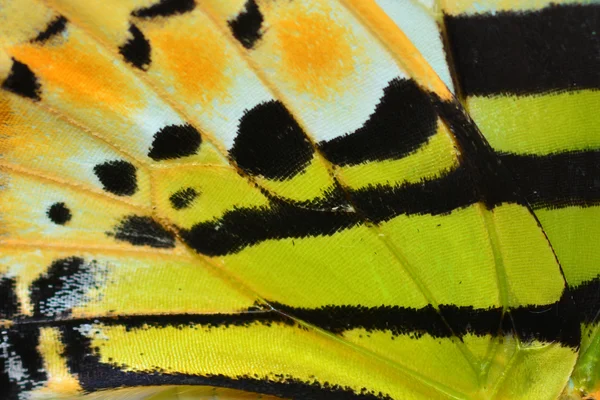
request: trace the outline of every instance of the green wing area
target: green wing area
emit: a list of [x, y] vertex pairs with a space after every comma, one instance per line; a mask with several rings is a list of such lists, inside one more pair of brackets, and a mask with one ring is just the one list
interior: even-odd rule
[[[552, 87], [530, 94], [505, 87], [477, 96], [464, 79], [505, 84], [480, 66], [478, 51], [494, 51], [484, 38], [498, 39], [507, 12], [528, 19], [533, 11], [472, 12], [462, 0], [438, 14], [415, 2], [407, 5], [415, 19], [407, 20], [392, 1], [353, 0], [113, 0], [93, 3], [74, 0], [0, 0], [0, 383], [6, 399], [87, 398], [211, 399], [280, 398], [313, 399], [555, 399], [563, 393], [580, 356], [571, 384], [593, 376], [582, 369], [593, 365], [595, 335], [593, 251], [594, 213], [594, 141], [593, 87]], [[586, 25], [597, 5], [551, 6], [568, 26]], [[541, 130], [534, 115], [556, 107], [556, 122]], [[477, 54], [474, 71], [464, 71], [460, 54]], [[594, 81], [595, 58], [580, 71], [584, 82]], [[444, 64], [444, 46], [451, 49], [452, 63]], [[479, 25], [493, 28], [490, 34], [479, 37]], [[493, 129], [499, 130], [511, 136], [494, 140]], [[567, 134], [565, 126], [583, 124]], [[574, 22], [571, 13], [588, 17]]]
[[457, 5], [447, 1], [444, 23], [447, 40], [460, 93], [467, 110], [503, 163], [512, 171], [517, 184], [533, 209], [557, 255], [582, 322], [582, 340], [579, 360], [572, 376], [569, 392], [586, 394], [597, 391], [600, 377], [598, 328], [600, 259], [597, 243], [600, 238], [598, 227], [600, 192], [600, 120], [600, 40], [597, 33], [600, 22], [600, 9], [597, 2], [584, 2], [520, 4], [517, 10], [500, 2], [489, 2], [483, 9], [474, 2]]

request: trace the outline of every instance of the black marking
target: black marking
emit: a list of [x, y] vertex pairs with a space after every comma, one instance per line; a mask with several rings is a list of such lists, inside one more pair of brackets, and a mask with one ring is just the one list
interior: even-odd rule
[[18, 329], [8, 329], [5, 334], [7, 339], [9, 360], [13, 358], [14, 362], [21, 364], [27, 376], [11, 376], [11, 370], [8, 371], [11, 380], [15, 380], [19, 388], [24, 391], [27, 391], [38, 387], [47, 380], [47, 375], [45, 371], [43, 360], [37, 349], [39, 345], [39, 328], [35, 325], [31, 326], [19, 326]]
[[69, 208], [62, 202], [57, 202], [52, 205], [47, 211], [47, 215], [52, 222], [59, 225], [64, 225], [71, 220], [72, 216]]
[[233, 146], [230, 150], [230, 156], [244, 171], [252, 175], [261, 175], [269, 179], [282, 180], [289, 178], [303, 170], [312, 161], [313, 148], [302, 129], [282, 103], [278, 101], [270, 101], [258, 105], [246, 112], [240, 120], [237, 135]]
[[132, 15], [136, 17], [145, 18], [166, 17], [186, 13], [195, 9], [195, 0], [161, 0], [157, 3], [149, 7], [138, 9], [132, 12]]
[[129, 31], [132, 37], [123, 45], [119, 49], [120, 54], [124, 57], [126, 61], [130, 63], [134, 66], [142, 70], [147, 70], [151, 62], [151, 47], [150, 43], [143, 34], [134, 24], [130, 24]]
[[55, 36], [61, 34], [66, 28], [67, 20], [64, 16], [60, 15], [49, 23], [45, 30], [39, 33], [32, 41], [33, 42], [43, 43]]
[[18, 298], [16, 292], [16, 282], [15, 278], [5, 276], [0, 278], [0, 319], [8, 319], [12, 318], [18, 313], [19, 309], [19, 303]]
[[[196, 224], [189, 230], [182, 230], [181, 234], [186, 243], [200, 253], [211, 256], [224, 255], [237, 252], [246, 247], [271, 239], [298, 238], [313, 236], [330, 236], [339, 231], [365, 223], [357, 213], [346, 211], [343, 203], [332, 205], [330, 209], [303, 206], [280, 200], [273, 200], [268, 208], [239, 208], [228, 211], [218, 220]], [[352, 202], [370, 222], [379, 223], [403, 214], [431, 214], [436, 215], [450, 212], [455, 209], [473, 204], [478, 200], [476, 194], [470, 186], [468, 176], [464, 169], [460, 168], [440, 179], [394, 187], [384, 186], [369, 187], [356, 190], [348, 190]]]
[[247, 49], [252, 49], [257, 41], [261, 39], [262, 35], [261, 28], [263, 21], [263, 17], [255, 0], [247, 0], [243, 10], [237, 15], [235, 19], [228, 21], [229, 26], [235, 38]]
[[127, 161], [119, 160], [110, 161], [94, 166], [94, 172], [102, 184], [105, 190], [119, 196], [132, 196], [137, 190], [137, 186], [136, 167]]
[[172, 233], [168, 231], [160, 224], [150, 217], [132, 215], [124, 218], [116, 228], [114, 232], [106, 233], [110, 236], [114, 236], [118, 240], [125, 241], [136, 246], [148, 246], [156, 248], [171, 248], [175, 247], [175, 239]]
[[298, 206], [284, 201], [273, 201], [270, 208], [240, 208], [228, 211], [217, 221], [205, 222], [194, 225], [190, 230], [182, 230], [181, 234], [186, 243], [200, 253], [211, 256], [224, 255], [239, 251], [245, 247], [270, 239], [278, 239], [294, 237], [319, 236], [332, 235], [340, 230], [357, 225], [360, 221], [355, 213], [350, 213], [333, 209], [329, 211]]
[[545, 156], [505, 154], [500, 155], [501, 160], [513, 173], [516, 181], [531, 205], [536, 208], [546, 207], [589, 206], [600, 204], [600, 151], [595, 150], [549, 154]]
[[567, 291], [558, 302], [546, 305], [533, 305], [511, 308], [505, 314], [501, 307], [479, 309], [469, 306], [441, 305], [439, 311], [429, 305], [419, 309], [395, 306], [364, 307], [360, 306], [327, 306], [311, 309], [303, 309], [270, 302], [274, 308], [294, 317], [337, 334], [354, 329], [361, 328], [367, 331], [388, 331], [393, 335], [409, 335], [415, 338], [427, 334], [435, 338], [448, 338], [454, 335], [460, 338], [468, 334], [479, 336], [489, 335], [494, 336], [516, 334], [522, 341], [529, 342], [536, 340], [549, 343], [558, 342], [573, 349], [579, 346], [580, 336], [579, 322], [570, 295]]
[[149, 157], [156, 161], [171, 159], [175, 159], [196, 154], [201, 144], [202, 140], [200, 133], [195, 128], [188, 124], [183, 125], [172, 125], [166, 126], [161, 129], [155, 134], [151, 149], [148, 154]]
[[489, 14], [469, 16], [445, 16], [445, 26], [459, 81], [465, 95], [487, 95], [501, 93], [526, 94], [565, 89], [600, 88], [600, 36], [598, 32], [600, 25], [600, 5], [551, 5], [536, 12], [498, 12], [493, 15]]
[[174, 209], [179, 210], [189, 207], [197, 197], [200, 194], [194, 189], [190, 187], [179, 190], [169, 197], [169, 201]]
[[9, 91], [24, 97], [30, 98], [37, 101], [41, 99], [40, 95], [41, 91], [41, 86], [37, 78], [28, 66], [12, 58], [13, 63], [9, 74], [2, 84], [2, 88]]
[[35, 316], [47, 316], [66, 315], [72, 306], [81, 299], [90, 288], [85, 285], [90, 281], [89, 279], [84, 279], [84, 275], [89, 274], [89, 267], [82, 258], [76, 257], [70, 257], [54, 261], [45, 273], [33, 282], [30, 289]]
[[338, 165], [352, 165], [370, 161], [402, 158], [427, 142], [430, 137], [436, 133], [437, 123], [437, 116], [429, 95], [423, 92], [413, 80], [405, 80], [397, 78], [390, 81], [374, 111], [362, 127], [353, 132], [337, 138], [319, 143], [319, 147], [329, 161]]

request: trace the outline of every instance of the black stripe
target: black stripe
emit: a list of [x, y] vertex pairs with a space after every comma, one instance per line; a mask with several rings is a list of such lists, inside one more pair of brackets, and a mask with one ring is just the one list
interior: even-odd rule
[[502, 93], [527, 94], [562, 89], [600, 88], [600, 5], [551, 5], [538, 11], [522, 12], [499, 12], [492, 14], [445, 16], [445, 25], [456, 72], [463, 91], [466, 95], [486, 95]]
[[461, 337], [468, 334], [479, 336], [490, 335], [494, 336], [515, 334], [524, 342], [535, 340], [543, 342], [559, 342], [566, 346], [575, 348], [579, 346], [580, 337], [579, 324], [573, 303], [568, 293], [557, 302], [541, 306], [524, 306], [509, 309], [505, 314], [501, 308], [479, 309], [469, 306], [441, 305], [438, 313], [431, 305], [419, 309], [394, 306], [364, 307], [360, 306], [326, 306], [314, 309], [306, 309], [291, 307], [276, 303], [271, 303], [276, 309], [331, 332], [339, 334], [352, 329], [362, 328], [368, 331], [390, 331], [392, 335], [410, 335], [417, 338], [426, 333], [436, 338], [448, 338], [454, 335]]
[[501, 161], [512, 171], [517, 183], [531, 205], [536, 208], [549, 207], [560, 207], [576, 205], [581, 206], [588, 206], [600, 204], [600, 150], [588, 150], [553, 154], [545, 156], [505, 154], [500, 155]]
[[252, 49], [256, 42], [262, 38], [262, 29], [263, 17], [258, 6], [254, 0], [247, 0], [243, 9], [233, 20], [229, 20], [228, 23], [234, 37], [247, 49]]
[[39, 33], [31, 42], [37, 42], [42, 43], [48, 40], [54, 36], [61, 34], [66, 28], [67, 20], [64, 16], [60, 15], [49, 23], [45, 30]]
[[[486, 197], [490, 208], [503, 203], [526, 204], [525, 197], [533, 207], [562, 207], [572, 205], [589, 205], [600, 204], [600, 153], [595, 151], [544, 156], [500, 155], [501, 160], [515, 175], [502, 178], [506, 173], [493, 165], [486, 171], [481, 167], [475, 175], [463, 166], [438, 179], [394, 187], [378, 185], [348, 191], [353, 204], [370, 222], [378, 223], [387, 221], [399, 215], [431, 214], [438, 215], [471, 205]], [[180, 232], [186, 243], [200, 253], [211, 256], [226, 255], [269, 239], [300, 238], [310, 236], [329, 236], [340, 230], [351, 228], [366, 222], [356, 213], [344, 211], [344, 204], [333, 198], [325, 201], [330, 208], [307, 207], [282, 201], [275, 201], [267, 208], [240, 208], [228, 211], [219, 219], [194, 225], [191, 229]], [[472, 182], [481, 182], [476, 187]]]
[[423, 92], [413, 80], [406, 80], [397, 78], [390, 81], [374, 111], [362, 127], [353, 132], [337, 138], [319, 143], [319, 147], [329, 161], [338, 165], [354, 165], [370, 161], [402, 158], [428, 141], [430, 137], [436, 133], [437, 125], [437, 116], [429, 95]]
[[586, 323], [598, 323], [600, 315], [600, 275], [592, 280], [581, 283], [581, 284], [571, 288], [571, 292], [578, 312], [580, 317], [580, 321]]
[[147, 18], [164, 17], [186, 13], [191, 11], [196, 7], [195, 0], [160, 0], [160, 2], [149, 7], [133, 10], [132, 15], [141, 18]]
[[[327, 305], [316, 308], [298, 308], [275, 302], [269, 302], [275, 311], [261, 311], [257, 306], [239, 313], [227, 314], [188, 314], [113, 316], [63, 320], [40, 317], [23, 317], [15, 319], [15, 327], [56, 326], [70, 331], [83, 325], [96, 324], [107, 326], [124, 326], [127, 330], [169, 327], [192, 327], [200, 325], [207, 327], [248, 327], [254, 324], [298, 326], [290, 316], [338, 335], [342, 335], [347, 331], [360, 328], [370, 331], [385, 331], [394, 336], [409, 335], [416, 339], [425, 334], [438, 338], [461, 337], [468, 334], [479, 336], [489, 335], [494, 336], [516, 334], [524, 341], [538, 340], [544, 342], [559, 342], [566, 346], [575, 347], [579, 345], [579, 319], [575, 305], [582, 310], [593, 301], [595, 311], [598, 305], [600, 278], [571, 291], [566, 291], [557, 302], [546, 305], [528, 305], [510, 308], [504, 311], [501, 307], [485, 308], [475, 308], [471, 306], [441, 305], [438, 312], [431, 306], [416, 308], [393, 306]], [[583, 313], [581, 317], [585, 322], [592, 313]]]

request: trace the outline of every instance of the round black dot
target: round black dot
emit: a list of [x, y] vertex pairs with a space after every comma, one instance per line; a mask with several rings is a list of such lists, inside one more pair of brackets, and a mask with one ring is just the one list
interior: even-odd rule
[[54, 203], [48, 210], [47, 214], [51, 221], [55, 223], [60, 225], [64, 225], [71, 220], [72, 216], [70, 211], [63, 202]]

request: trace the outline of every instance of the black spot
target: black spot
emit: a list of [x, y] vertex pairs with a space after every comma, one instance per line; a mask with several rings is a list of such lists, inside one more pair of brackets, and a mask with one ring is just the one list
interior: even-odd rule
[[163, 0], [149, 7], [138, 9], [132, 12], [132, 15], [137, 17], [144, 18], [165, 17], [184, 13], [192, 11], [196, 5], [194, 0]]
[[40, 100], [40, 96], [41, 86], [35, 75], [28, 66], [12, 58], [13, 64], [10, 72], [7, 78], [2, 84], [2, 88], [9, 91], [24, 97], [30, 98], [34, 100]]
[[67, 20], [64, 16], [60, 15], [49, 23], [45, 30], [39, 33], [31, 42], [37, 42], [42, 43], [48, 40], [54, 36], [61, 34], [66, 28]]
[[131, 196], [136, 192], [137, 188], [136, 168], [131, 163], [120, 160], [115, 160], [96, 165], [94, 168], [94, 172], [102, 184], [105, 190], [116, 195], [123, 196]]
[[171, 248], [175, 247], [175, 239], [172, 233], [168, 231], [160, 224], [150, 217], [132, 215], [124, 218], [116, 228], [114, 232], [106, 233], [110, 236], [114, 236], [118, 240], [125, 241], [137, 246], [142, 246], [146, 245], [151, 247], [160, 248]]
[[47, 214], [51, 221], [59, 225], [64, 225], [72, 219], [72, 215], [68, 207], [66, 207], [65, 203], [61, 202], [54, 203], [48, 210]]
[[397, 159], [405, 156], [427, 142], [430, 137], [436, 133], [437, 125], [437, 115], [429, 95], [423, 92], [413, 80], [406, 80], [397, 78], [390, 81], [374, 111], [362, 127], [353, 132], [319, 144], [320, 148], [329, 161], [338, 165], [353, 165], [368, 161], [391, 159]]
[[70, 296], [73, 290], [83, 291], [85, 288], [77, 288], [69, 281], [75, 276], [85, 272], [86, 265], [83, 259], [78, 257], [71, 257], [62, 259], [55, 260], [44, 274], [35, 280], [31, 286], [31, 299], [34, 309], [34, 314], [39, 316], [44, 315], [49, 316], [55, 314], [55, 311], [62, 312], [68, 311], [68, 309], [61, 307], [52, 307], [48, 302], [62, 291], [68, 291]]
[[149, 67], [151, 60], [151, 47], [149, 42], [138, 28], [134, 24], [130, 24], [129, 31], [132, 36], [125, 44], [119, 47], [119, 51], [129, 63], [140, 69], [145, 70]]
[[178, 210], [189, 207], [195, 199], [199, 194], [195, 189], [191, 188], [185, 188], [174, 193], [170, 196], [169, 200], [171, 204], [174, 209]]
[[267, 178], [277, 180], [284, 180], [298, 173], [308, 165], [312, 158], [313, 149], [301, 128], [281, 102], [271, 101], [256, 106], [251, 110], [247, 111], [240, 120], [238, 131], [234, 144], [230, 151], [230, 156], [243, 170], [252, 175], [261, 175]]
[[248, 0], [245, 4], [244, 10], [240, 12], [234, 20], [227, 21], [234, 36], [245, 48], [250, 49], [254, 46], [255, 42], [259, 40], [262, 36], [261, 30], [261, 26], [263, 22], [263, 17], [258, 6], [254, 0]]
[[8, 319], [13, 317], [18, 311], [19, 306], [18, 302], [18, 298], [16, 292], [16, 282], [15, 278], [9, 277], [0, 277], [0, 319]]
[[600, 6], [596, 4], [582, 5], [554, 4], [536, 11], [524, 12], [507, 11], [489, 14], [446, 16], [444, 21], [457, 78], [465, 95], [490, 95], [502, 93], [529, 94], [556, 90], [594, 88], [600, 88]]
[[202, 141], [201, 135], [195, 128], [188, 124], [183, 125], [172, 125], [166, 126], [159, 130], [154, 136], [151, 149], [148, 154], [149, 157], [156, 161], [179, 158], [195, 154], [198, 150]]

